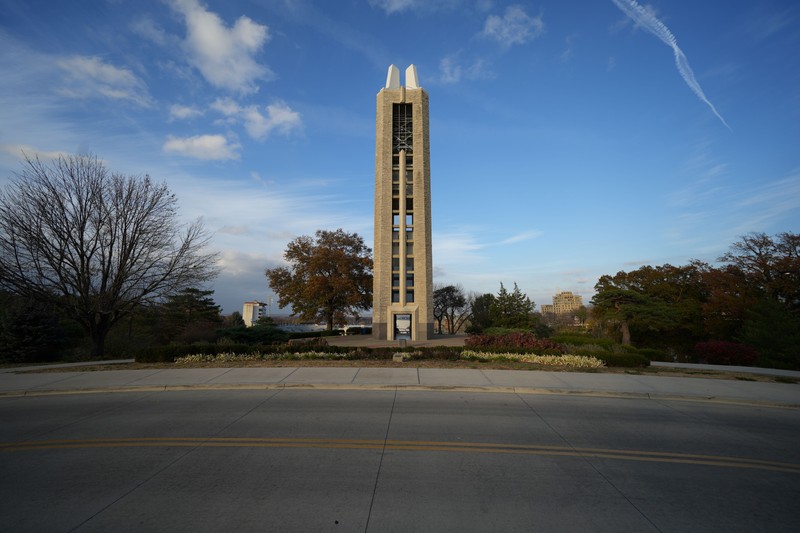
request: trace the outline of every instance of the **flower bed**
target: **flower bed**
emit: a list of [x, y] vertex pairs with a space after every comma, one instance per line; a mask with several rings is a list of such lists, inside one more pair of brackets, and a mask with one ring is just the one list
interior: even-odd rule
[[466, 360], [489, 361], [515, 361], [550, 366], [580, 369], [595, 369], [604, 367], [605, 363], [597, 358], [590, 356], [571, 355], [567, 354], [563, 355], [542, 355], [510, 353], [499, 353], [477, 352], [469, 350], [465, 350], [462, 354], [462, 359]]
[[[288, 361], [311, 360], [326, 360], [330, 361], [358, 359], [358, 357], [352, 357], [347, 353], [337, 353], [321, 351], [264, 353], [257, 352], [243, 353], [226, 352], [214, 354], [196, 354], [180, 357], [175, 360], [175, 365], [187, 365], [209, 363], [235, 363], [255, 361]], [[546, 355], [507, 353], [493, 353], [477, 351], [464, 350], [457, 359], [469, 361], [506, 362], [517, 362], [564, 368], [581, 369], [596, 369], [605, 366], [604, 362], [597, 358], [589, 356], [571, 355]], [[411, 360], [423, 358], [419, 352], [409, 353]]]

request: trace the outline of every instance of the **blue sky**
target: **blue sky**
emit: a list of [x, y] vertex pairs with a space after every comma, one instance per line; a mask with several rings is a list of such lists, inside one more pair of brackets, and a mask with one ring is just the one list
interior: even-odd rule
[[94, 152], [118, 172], [150, 175], [174, 189], [186, 221], [201, 216], [214, 235], [211, 246], [220, 253], [222, 273], [212, 287], [225, 312], [240, 311], [242, 301], [270, 297], [264, 269], [280, 263], [287, 241], [319, 229], [343, 228], [373, 242], [375, 96], [385, 82], [388, 65], [415, 65], [430, 99], [434, 266], [436, 283], [460, 283], [467, 291], [492, 292], [516, 282], [537, 304], [550, 303], [555, 291], [570, 290], [590, 299], [599, 276], [650, 264], [685, 264], [693, 258], [713, 262], [740, 235], [750, 232], [800, 232], [800, 7], [795, 0], [762, 0], [758, 2], [593, 0], [514, 2], [495, 0], [144, 0], [0, 1], [0, 183], [20, 167], [20, 150], [46, 155]]

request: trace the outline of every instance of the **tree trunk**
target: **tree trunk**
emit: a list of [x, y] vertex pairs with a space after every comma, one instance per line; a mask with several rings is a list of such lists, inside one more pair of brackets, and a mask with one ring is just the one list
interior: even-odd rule
[[623, 320], [620, 324], [620, 327], [622, 335], [622, 345], [631, 345], [631, 338], [629, 326], [627, 322]]
[[100, 359], [104, 356], [105, 342], [108, 332], [108, 328], [101, 326], [95, 326], [90, 333], [92, 343], [91, 358], [96, 360]]

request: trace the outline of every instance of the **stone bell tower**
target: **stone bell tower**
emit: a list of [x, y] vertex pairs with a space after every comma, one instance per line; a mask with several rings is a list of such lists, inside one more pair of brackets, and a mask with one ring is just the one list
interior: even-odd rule
[[434, 329], [433, 311], [431, 225], [429, 120], [428, 95], [419, 85], [416, 69], [413, 64], [406, 69], [404, 86], [400, 86], [400, 73], [396, 65], [390, 65], [386, 85], [377, 95], [374, 254], [373, 319], [373, 337], [384, 340], [426, 340], [432, 337]]

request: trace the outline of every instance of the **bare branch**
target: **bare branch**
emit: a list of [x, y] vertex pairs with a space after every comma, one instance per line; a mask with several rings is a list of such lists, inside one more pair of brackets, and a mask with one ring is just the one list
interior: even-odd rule
[[184, 225], [177, 220], [177, 200], [165, 184], [156, 184], [147, 176], [142, 178], [113, 173], [95, 156], [60, 157], [48, 165], [37, 158], [26, 157], [23, 168], [0, 194], [0, 287], [47, 303], [61, 309], [84, 326], [93, 338], [96, 352], [102, 353], [104, 337], [113, 325], [138, 305], [165, 297], [214, 278], [216, 255], [204, 251], [210, 239], [200, 220]]

